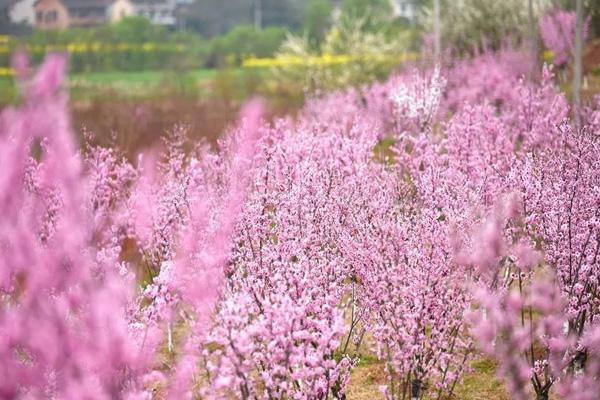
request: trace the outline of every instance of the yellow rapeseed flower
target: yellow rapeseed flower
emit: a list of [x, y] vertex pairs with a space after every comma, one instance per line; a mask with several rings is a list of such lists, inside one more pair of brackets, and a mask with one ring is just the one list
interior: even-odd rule
[[0, 76], [4, 77], [9, 76], [13, 76], [14, 74], [14, 70], [11, 68], [4, 67], [0, 67]]
[[152, 52], [150, 51], [156, 50], [157, 47], [155, 43], [154, 43], [147, 42], [143, 44], [142, 49], [147, 52]]
[[381, 54], [365, 54], [359, 55], [339, 54], [324, 53], [317, 56], [302, 57], [291, 55], [282, 55], [272, 58], [261, 58], [251, 57], [247, 58], [243, 61], [242, 66], [250, 68], [255, 67], [280, 67], [303, 66], [319, 66], [342, 65], [357, 61], [364, 62], [399, 62], [414, 61], [417, 57], [417, 53], [406, 53], [392, 56]]
[[83, 53], [88, 51], [88, 46], [86, 43], [82, 42], [74, 42], [67, 45], [67, 51], [70, 53]]
[[91, 51], [95, 52], [99, 52], [102, 51], [102, 43], [98, 42], [92, 42], [90, 46]]
[[546, 62], [553, 62], [554, 58], [554, 54], [551, 50], [547, 50], [543, 52], [543, 60]]

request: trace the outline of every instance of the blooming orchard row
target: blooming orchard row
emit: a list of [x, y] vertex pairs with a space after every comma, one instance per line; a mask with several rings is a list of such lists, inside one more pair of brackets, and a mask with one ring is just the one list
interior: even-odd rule
[[4, 110], [0, 120], [0, 398], [131, 398], [344, 399], [351, 372], [365, 351], [372, 351], [384, 362], [388, 383], [383, 392], [388, 399], [442, 398], [453, 393], [474, 354], [481, 350], [496, 358], [514, 399], [547, 398], [552, 391], [568, 399], [593, 399], [600, 390], [600, 136], [600, 102], [580, 111], [585, 126], [574, 126], [567, 99], [555, 90], [552, 72], [545, 68], [539, 81], [522, 79], [532, 64], [522, 52], [507, 50], [453, 63], [431, 71], [403, 73], [386, 82], [309, 99], [298, 117], [264, 122], [260, 101], [250, 102], [217, 147], [186, 142], [185, 127], [176, 127], [166, 138], [163, 151], [149, 151], [131, 164], [115, 149], [86, 145], [79, 151], [70, 126], [65, 95], [60, 89], [65, 66], [61, 57], [50, 56], [33, 78], [21, 56], [14, 62], [23, 92], [21, 107]]

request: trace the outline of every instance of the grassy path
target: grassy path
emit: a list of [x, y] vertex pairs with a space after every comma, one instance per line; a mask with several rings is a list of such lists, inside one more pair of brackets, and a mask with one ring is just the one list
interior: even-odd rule
[[[487, 358], [477, 358], [471, 362], [472, 371], [465, 375], [462, 383], [457, 386], [453, 399], [460, 400], [509, 400], [510, 398], [505, 389], [504, 384], [496, 375], [496, 366], [495, 362]], [[360, 362], [354, 369], [350, 380], [347, 394], [348, 400], [375, 400], [384, 399], [379, 389], [380, 385], [385, 385], [386, 379], [383, 364], [374, 358], [368, 357]]]

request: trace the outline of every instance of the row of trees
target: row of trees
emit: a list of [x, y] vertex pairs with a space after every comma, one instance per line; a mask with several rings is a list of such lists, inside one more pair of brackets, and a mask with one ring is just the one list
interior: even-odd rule
[[[371, 0], [367, 1], [345, 0], [337, 7], [332, 0], [311, 0], [307, 2], [294, 0], [275, 1], [267, 0], [256, 1], [240, 0], [216, 3], [211, 1], [198, 0], [186, 8], [183, 18], [186, 29], [174, 31], [161, 26], [152, 25], [149, 21], [141, 17], [127, 18], [117, 23], [88, 29], [75, 28], [58, 31], [36, 31], [14, 38], [9, 49], [0, 50], [0, 66], [8, 66], [10, 52], [16, 47], [25, 46], [38, 63], [49, 50], [65, 50], [71, 54], [71, 69], [78, 72], [102, 70], [136, 70], [166, 68], [186, 68], [213, 67], [225, 64], [239, 65], [242, 59], [248, 56], [265, 57], [273, 56], [284, 40], [287, 32], [296, 32], [301, 36], [305, 36], [313, 49], [320, 53], [322, 43], [336, 21], [342, 19], [361, 19], [361, 32], [385, 32], [388, 37], [394, 36], [406, 27], [406, 23], [394, 21], [389, 2], [385, 0]], [[253, 9], [261, 5], [260, 21], [255, 20]]]
[[[207, 0], [197, 0], [192, 7], [200, 14], [198, 22], [195, 26], [192, 12], [189, 17], [190, 21], [189, 26], [194, 26], [206, 36], [224, 33], [233, 26], [241, 23], [256, 24], [256, 7], [262, 7], [260, 25], [267, 26], [275, 25], [288, 27], [292, 32], [304, 32], [314, 44], [318, 46], [337, 18], [361, 18], [366, 20], [364, 27], [371, 31], [392, 31], [395, 24], [405, 25], [408, 21], [394, 21], [390, 0], [284, 0], [280, 1], [266, 0], [237, 0], [220, 6]], [[576, 0], [533, 0], [529, 1], [509, 0], [500, 2], [492, 0], [416, 0], [411, 3], [415, 6], [416, 16], [413, 22], [423, 33], [434, 32], [433, 25], [436, 3], [440, 8], [441, 32], [444, 47], [461, 52], [469, 52], [476, 48], [487, 47], [495, 48], [509, 41], [519, 43], [531, 36], [532, 22], [551, 9], [576, 10]], [[583, 13], [589, 17], [592, 36], [597, 36], [600, 32], [600, 0], [582, 0]]]
[[[546, 68], [541, 82], [521, 79], [533, 61], [527, 48], [457, 60], [443, 70], [399, 74], [382, 83], [311, 98], [296, 118], [284, 118], [271, 124], [263, 121], [260, 101], [245, 106], [242, 120], [219, 141], [216, 153], [210, 145], [186, 143], [185, 129], [177, 126], [164, 142], [164, 153], [152, 149], [131, 164], [117, 149], [76, 145], [67, 112], [67, 100], [60, 88], [66, 65], [61, 57], [51, 56], [35, 77], [22, 82], [24, 106], [0, 114], [0, 195], [0, 299], [0, 392], [6, 398], [42, 399], [277, 398], [345, 400], [351, 370], [360, 359], [368, 337], [385, 368], [385, 399], [451, 399], [477, 348], [495, 358], [512, 398], [596, 400], [600, 389], [600, 230], [599, 104], [580, 111], [585, 128], [579, 129], [569, 118], [571, 108]], [[25, 79], [31, 70], [20, 57], [14, 63], [19, 77]]]
[[[331, 25], [333, 14], [336, 9], [343, 15], [363, 16], [371, 14], [380, 21], [389, 21], [392, 9], [389, 0], [234, 0], [220, 3], [209, 0], [197, 0], [186, 9], [185, 16], [185, 26], [194, 29], [206, 36], [212, 36], [222, 34], [240, 24], [251, 24], [257, 27], [276, 26], [284, 26], [295, 32], [306, 30], [310, 35], [325, 31]], [[423, 0], [417, 0], [413, 3], [418, 6], [427, 2]]]
[[[426, 5], [422, 9], [419, 21], [425, 32], [434, 32], [435, 16], [435, 4], [438, 4], [441, 11], [439, 18], [441, 29], [440, 33], [443, 47], [459, 53], [470, 52], [484, 48], [497, 48], [503, 45], [512, 44], [519, 44], [529, 40], [533, 36], [537, 35], [537, 22], [540, 17], [552, 10], [575, 11], [577, 0], [508, 0], [500, 2], [491, 0], [428, 0]], [[594, 37], [600, 35], [600, 0], [582, 0], [582, 12], [589, 19], [590, 35]]]
[[238, 64], [245, 56], [269, 57], [276, 52], [285, 37], [287, 30], [281, 27], [270, 27], [260, 30], [248, 25], [239, 25], [225, 34], [208, 39], [191, 31], [170, 31], [163, 27], [154, 25], [144, 18], [132, 17], [110, 25], [85, 29], [77, 28], [58, 31], [36, 31], [29, 35], [12, 39], [9, 45], [0, 54], [0, 66], [8, 66], [11, 52], [17, 48], [23, 47], [31, 54], [35, 62], [40, 62], [48, 51], [64, 51], [69, 53], [71, 70], [77, 72], [122, 70], [129, 71], [160, 69], [182, 69], [212, 67], [227, 64]]

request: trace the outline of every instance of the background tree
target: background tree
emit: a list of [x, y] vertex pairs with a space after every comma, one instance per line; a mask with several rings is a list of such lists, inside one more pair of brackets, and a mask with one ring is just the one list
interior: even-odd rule
[[[590, 19], [590, 33], [592, 38], [599, 37], [600, 35], [600, 0], [583, 0], [583, 4], [582, 4], [584, 16]], [[576, 0], [559, 0], [555, 2], [557, 7], [569, 10], [575, 10], [576, 6]]]
[[226, 34], [212, 39], [211, 50], [208, 63], [212, 66], [217, 66], [225, 64], [232, 64], [239, 65], [244, 57], [252, 56], [261, 57], [270, 57], [275, 53], [285, 38], [286, 29], [278, 27], [268, 27], [257, 31], [254, 26], [249, 24], [245, 25], [238, 25]]
[[123, 19], [111, 26], [106, 26], [104, 30], [108, 35], [112, 36], [112, 40], [130, 43], [141, 43], [159, 40], [163, 40], [168, 36], [165, 28], [164, 27], [152, 24], [147, 18], [141, 17], [128, 17]]
[[5, 9], [0, 9], [0, 34], [5, 34], [9, 33], [9, 29], [10, 21], [8, 13], [8, 8], [3, 8]]
[[580, 117], [582, 78], [582, 71], [583, 25], [583, 0], [576, 0], [576, 22], [574, 66], [574, 78], [573, 86], [574, 110], [578, 130], [580, 127]]
[[[441, 35], [444, 47], [460, 53], [471, 52], [477, 49], [488, 48], [496, 49], [508, 42], [520, 43], [526, 40], [529, 36], [530, 15], [527, 2], [520, 0], [506, 0], [502, 1], [490, 0], [440, 0]], [[433, 4], [422, 7], [421, 24], [427, 32], [433, 32], [433, 23], [434, 19]], [[551, 5], [551, 0], [538, 0], [533, 3], [533, 14], [536, 19]]]
[[439, 62], [441, 55], [441, 32], [440, 9], [440, 0], [434, 0], [433, 13], [433, 20], [434, 42], [434, 51], [435, 61]]
[[262, 8], [262, 27], [277, 26], [284, 26], [293, 31], [301, 29], [303, 24], [304, 10], [306, 0], [261, 0]]
[[344, 0], [341, 8], [342, 16], [353, 18], [363, 18], [365, 22], [364, 26], [366, 30], [372, 31], [381, 29], [384, 26], [389, 26], [389, 24], [392, 20], [392, 10], [389, 0]]
[[329, 0], [309, 0], [304, 11], [304, 23], [303, 27], [308, 37], [310, 44], [315, 48], [320, 48], [321, 45], [330, 26], [333, 6]]
[[212, 0], [197, 0], [187, 7], [185, 18], [185, 25], [190, 28], [199, 32], [205, 36], [210, 37], [222, 34], [231, 30], [235, 25], [252, 23], [252, 1], [248, 0], [232, 0], [216, 2]]
[[584, 9], [585, 15], [590, 18], [590, 24], [592, 36], [596, 37], [600, 36], [600, 0], [589, 0], [585, 2]]
[[302, 27], [304, 1], [298, 0], [262, 0], [258, 3], [253, 0], [230, 0], [217, 2], [213, 0], [196, 0], [186, 7], [183, 17], [185, 26], [199, 32], [205, 36], [210, 37], [226, 33], [237, 25], [254, 24], [256, 7], [260, 7], [260, 27], [277, 26], [285, 26], [292, 30], [296, 30]]

